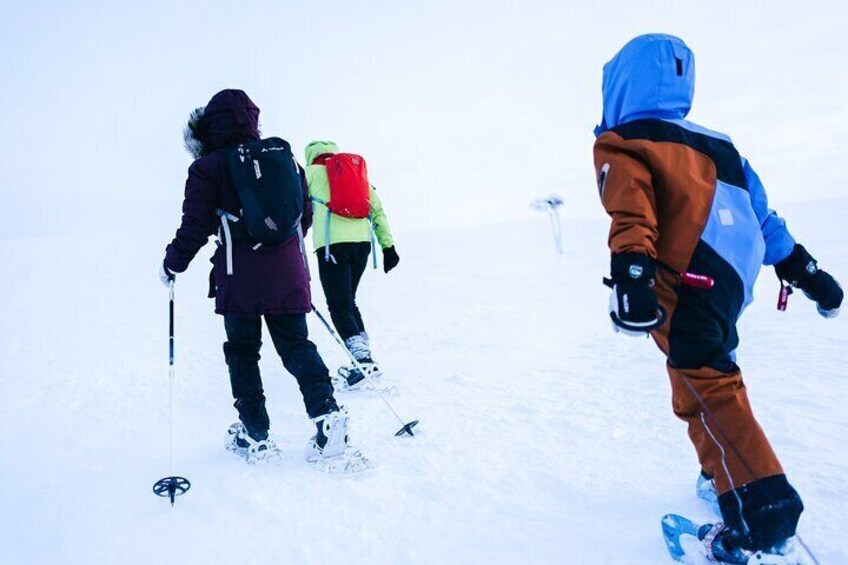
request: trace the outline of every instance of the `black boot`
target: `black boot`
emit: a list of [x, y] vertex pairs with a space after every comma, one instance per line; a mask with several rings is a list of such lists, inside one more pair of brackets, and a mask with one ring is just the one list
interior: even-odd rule
[[252, 437], [248, 432], [243, 423], [237, 422], [230, 426], [227, 432], [226, 448], [236, 454], [243, 458], [250, 464], [262, 464], [279, 462], [281, 458], [281, 453], [273, 440], [269, 438], [266, 431], [264, 438], [260, 439]]
[[265, 405], [265, 397], [258, 365], [259, 357], [257, 350], [241, 351], [226, 343], [225, 350], [233, 397], [235, 398], [234, 406], [238, 412], [239, 418], [252, 438], [259, 441], [267, 438], [270, 425], [269, 417]]

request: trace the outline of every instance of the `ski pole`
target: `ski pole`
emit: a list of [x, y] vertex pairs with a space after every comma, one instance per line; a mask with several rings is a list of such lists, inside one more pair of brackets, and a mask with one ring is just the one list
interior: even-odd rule
[[398, 437], [405, 435], [414, 436], [412, 430], [419, 422], [419, 420], [414, 420], [407, 423], [404, 420], [392, 406], [388, 399], [373, 380], [370, 375], [353, 355], [336, 332], [332, 328], [325, 318], [317, 309], [313, 304], [312, 309], [327, 330], [348, 356], [355, 366], [374, 388], [380, 397], [389, 409], [401, 423], [403, 427], [394, 435]]
[[186, 478], [173, 475], [174, 443], [173, 404], [174, 362], [174, 341], [175, 311], [174, 306], [175, 282], [172, 278], [169, 285], [169, 467], [170, 475], [156, 482], [153, 487], [153, 492], [158, 496], [169, 498], [172, 506], [174, 505], [175, 497], [184, 494], [192, 486]]

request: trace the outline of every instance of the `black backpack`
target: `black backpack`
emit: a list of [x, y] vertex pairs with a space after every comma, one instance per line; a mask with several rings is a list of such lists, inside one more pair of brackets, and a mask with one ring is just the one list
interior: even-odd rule
[[281, 243], [299, 233], [300, 222], [303, 212], [304, 196], [300, 172], [289, 143], [282, 139], [272, 138], [249, 142], [224, 150], [228, 172], [242, 207], [241, 218], [248, 233], [258, 243], [269, 245]]

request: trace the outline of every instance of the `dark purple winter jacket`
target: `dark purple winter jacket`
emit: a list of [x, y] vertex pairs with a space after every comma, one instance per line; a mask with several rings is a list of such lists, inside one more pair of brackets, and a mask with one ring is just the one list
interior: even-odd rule
[[[183, 273], [198, 252], [221, 225], [217, 209], [239, 217], [240, 203], [226, 171], [224, 156], [214, 150], [259, 139], [258, 122], [259, 110], [244, 92], [237, 90], [224, 90], [214, 96], [206, 107], [194, 112], [186, 130], [186, 144], [197, 158], [189, 168], [184, 197], [182, 222], [171, 244], [166, 247], [165, 267], [175, 273]], [[216, 298], [215, 313], [249, 317], [267, 314], [301, 314], [311, 311], [311, 295], [308, 275], [297, 235], [277, 246], [262, 246], [255, 250], [248, 243], [236, 243], [233, 247], [233, 275], [227, 275], [225, 246], [219, 245], [212, 259], [213, 268], [210, 277], [210, 295]], [[301, 224], [305, 234], [312, 222], [312, 208], [305, 179], [303, 183], [304, 212]]]

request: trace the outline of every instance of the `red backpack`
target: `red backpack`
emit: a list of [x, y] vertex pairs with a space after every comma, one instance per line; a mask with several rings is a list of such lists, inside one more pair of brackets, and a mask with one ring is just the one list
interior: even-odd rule
[[368, 179], [366, 162], [362, 156], [346, 153], [338, 153], [327, 157], [325, 163], [330, 189], [330, 196], [327, 206], [331, 212], [343, 217], [361, 219], [368, 218], [371, 212], [370, 197], [370, 184]]
[[[366, 162], [363, 157], [355, 154], [345, 153], [319, 155], [312, 164], [324, 165], [326, 169], [330, 191], [329, 202], [324, 202], [316, 197], [312, 199], [327, 206], [327, 219], [325, 227], [325, 261], [335, 261], [330, 252], [330, 222], [333, 214], [348, 218], [359, 219], [366, 219], [370, 222], [371, 209], [370, 196], [371, 185], [368, 179]], [[371, 241], [373, 265], [376, 270], [377, 264], [373, 227], [371, 225]]]

